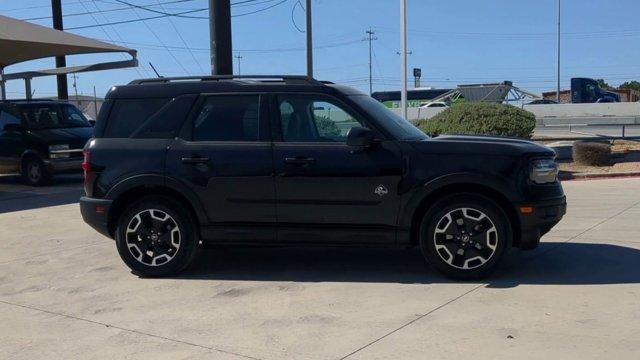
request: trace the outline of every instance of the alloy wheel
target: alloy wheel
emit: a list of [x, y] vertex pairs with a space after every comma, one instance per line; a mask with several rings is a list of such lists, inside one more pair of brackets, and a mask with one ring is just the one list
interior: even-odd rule
[[134, 215], [126, 227], [126, 246], [133, 257], [139, 262], [148, 266], [159, 266], [167, 263], [173, 259], [180, 249], [181, 241], [181, 234], [180, 229], [176, 221], [170, 215], [163, 211], [155, 209], [146, 209]]
[[495, 253], [498, 246], [498, 232], [494, 223], [487, 215], [478, 209], [470, 208], [457, 208], [444, 215], [437, 223], [433, 239], [436, 251], [439, 257], [451, 266], [459, 269], [468, 270], [479, 267], [488, 261]]

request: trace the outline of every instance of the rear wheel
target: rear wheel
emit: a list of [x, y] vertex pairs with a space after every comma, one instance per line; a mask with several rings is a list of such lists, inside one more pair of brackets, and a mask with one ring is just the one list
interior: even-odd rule
[[22, 170], [22, 176], [26, 182], [33, 186], [41, 186], [46, 185], [50, 182], [52, 177], [46, 166], [40, 158], [33, 156], [23, 159]]
[[498, 204], [486, 197], [474, 194], [456, 194], [437, 201], [427, 213], [423, 220], [420, 231], [420, 244], [422, 252], [432, 266], [445, 275], [457, 279], [467, 280], [481, 278], [488, 275], [502, 258], [506, 248], [511, 244], [511, 226], [508, 218]]
[[124, 262], [137, 274], [150, 277], [175, 275], [187, 267], [197, 251], [198, 241], [196, 228], [187, 209], [177, 201], [167, 197], [154, 196], [145, 198], [135, 203], [125, 210], [118, 222], [116, 233], [116, 244], [120, 255]]

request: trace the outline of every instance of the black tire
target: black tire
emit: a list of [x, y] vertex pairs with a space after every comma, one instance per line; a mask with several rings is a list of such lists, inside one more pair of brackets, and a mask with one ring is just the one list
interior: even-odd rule
[[39, 157], [35, 156], [31, 156], [24, 159], [22, 163], [22, 174], [23, 178], [29, 185], [34, 186], [43, 186], [48, 184], [52, 181], [52, 176], [44, 163]]
[[168, 197], [160, 196], [148, 196], [136, 202], [127, 208], [118, 219], [116, 231], [116, 244], [120, 256], [127, 266], [136, 274], [143, 277], [158, 277], [176, 275], [186, 268], [191, 262], [197, 252], [199, 241], [197, 228], [188, 210], [180, 203]]
[[[485, 277], [491, 273], [502, 259], [506, 251], [512, 242], [512, 228], [508, 217], [498, 204], [489, 198], [481, 195], [468, 193], [460, 193], [451, 195], [438, 200], [425, 215], [422, 221], [420, 229], [420, 249], [430, 265], [446, 276], [452, 278], [460, 280], [473, 280]], [[460, 226], [459, 219], [463, 222]]]

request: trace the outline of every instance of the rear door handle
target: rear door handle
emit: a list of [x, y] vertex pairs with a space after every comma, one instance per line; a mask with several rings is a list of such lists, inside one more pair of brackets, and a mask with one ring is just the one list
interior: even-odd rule
[[286, 157], [285, 159], [285, 163], [293, 165], [304, 165], [316, 163], [314, 158], [306, 157]]
[[182, 163], [187, 164], [203, 164], [208, 163], [210, 159], [207, 157], [182, 157], [181, 159]]

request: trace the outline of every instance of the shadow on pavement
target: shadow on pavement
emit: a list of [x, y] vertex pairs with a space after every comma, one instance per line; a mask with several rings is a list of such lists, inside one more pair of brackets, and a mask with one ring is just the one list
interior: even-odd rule
[[[178, 278], [200, 280], [275, 281], [322, 282], [374, 282], [417, 283], [454, 283], [428, 267], [419, 251], [414, 249], [351, 249], [329, 248], [294, 248], [220, 247], [204, 249], [188, 270]], [[522, 284], [551, 285], [615, 284], [640, 283], [640, 250], [624, 246], [590, 243], [569, 243], [547, 242], [534, 251], [511, 254], [495, 273], [490, 278], [477, 283], [488, 283], [488, 288], [507, 288]]]
[[25, 184], [20, 176], [0, 176], [0, 214], [9, 212], [34, 209], [38, 208], [76, 203], [83, 194], [83, 189], [82, 185], [83, 181], [82, 175], [77, 175], [62, 175], [55, 178], [50, 186], [38, 187], [33, 187]]

